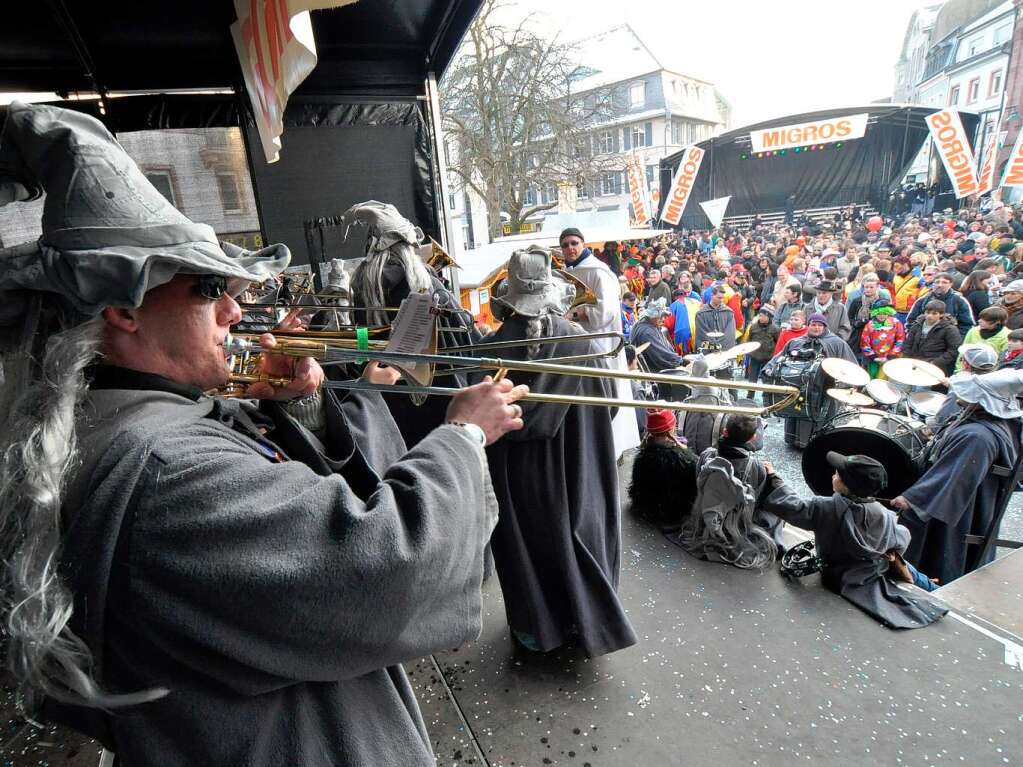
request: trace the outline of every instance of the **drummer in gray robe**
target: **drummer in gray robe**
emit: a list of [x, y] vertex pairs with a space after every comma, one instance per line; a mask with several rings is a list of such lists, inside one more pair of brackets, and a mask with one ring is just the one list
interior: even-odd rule
[[349, 395], [342, 399], [317, 388], [324, 377], [316, 362], [267, 354], [263, 370], [277, 381], [253, 383], [245, 393], [264, 405], [203, 394], [228, 382], [223, 339], [242, 315], [233, 293], [284, 268], [291, 255], [279, 244], [253, 253], [219, 243], [211, 227], [191, 222], [165, 201], [101, 123], [79, 112], [13, 104], [0, 145], [0, 198], [47, 192], [39, 242], [0, 251], [0, 345], [6, 378], [0, 389], [0, 447], [5, 653], [31, 715], [70, 725], [97, 739], [125, 765], [248, 767], [435, 764], [428, 735], [401, 662], [474, 639], [480, 630], [483, 551], [497, 517], [483, 445], [522, 425], [511, 381], [474, 386], [451, 399], [444, 424], [408, 452], [379, 396]]
[[1003, 369], [980, 375], [970, 372], [956, 374], [949, 379], [950, 400], [954, 395], [961, 409], [957, 413], [943, 406], [944, 420], [938, 428], [927, 450], [928, 467], [920, 479], [893, 501], [894, 506], [903, 511], [902, 521], [913, 533], [913, 542], [907, 553], [907, 559], [945, 584], [993, 560], [994, 546], [981, 558], [981, 545], [967, 545], [966, 535], [997, 536], [997, 529], [991, 530], [1019, 456], [1021, 407], [1017, 398], [1023, 391], [1023, 371]]
[[[610, 408], [535, 402], [522, 402], [524, 427], [510, 439], [488, 447], [488, 459], [500, 510], [499, 520], [491, 544], [504, 599], [508, 622], [516, 642], [532, 651], [549, 651], [566, 644], [576, 644], [592, 657], [634, 645], [636, 637], [617, 594], [621, 555], [621, 539], [618, 483]], [[508, 264], [508, 277], [491, 302], [504, 324], [483, 342], [518, 340], [582, 333], [581, 327], [563, 319], [565, 294], [551, 270], [551, 254], [543, 248], [513, 252]], [[541, 373], [516, 377], [534, 392], [576, 396], [612, 397], [614, 388], [607, 379]], [[509, 350], [505, 356], [534, 360], [585, 353], [595, 348], [589, 340], [542, 344]], [[594, 359], [587, 365], [599, 367]]]

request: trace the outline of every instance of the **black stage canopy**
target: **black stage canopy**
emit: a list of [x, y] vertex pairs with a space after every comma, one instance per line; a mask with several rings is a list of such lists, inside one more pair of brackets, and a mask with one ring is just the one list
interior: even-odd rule
[[288, 244], [297, 265], [337, 254], [306, 246], [308, 225], [336, 216], [354, 204], [371, 198], [392, 203], [426, 233], [442, 241], [442, 215], [434, 141], [436, 126], [426, 85], [430, 72], [440, 79], [483, 0], [368, 0], [311, 14], [319, 63], [288, 101], [280, 161], [268, 165], [263, 158], [230, 29], [236, 17], [232, 0], [176, 0], [162, 3], [133, 0], [50, 0], [11, 5], [0, 28], [0, 92], [109, 93], [103, 114], [97, 101], [69, 101], [63, 104], [98, 116], [114, 132], [231, 127], [243, 128], [263, 240]]
[[[72, 92], [231, 88], [240, 82], [240, 71], [229, 28], [237, 18], [232, 0], [48, 0], [7, 4], [0, 30], [0, 92]], [[428, 70], [440, 76], [451, 59], [463, 35], [481, 5], [481, 0], [390, 0], [385, 3], [362, 1], [342, 8], [311, 12], [319, 60], [316, 68], [297, 93], [355, 93], [402, 96], [421, 95]]]
[[[784, 210], [788, 195], [795, 193], [795, 209], [823, 208], [852, 203], [865, 204], [880, 210], [887, 210], [891, 193], [903, 177], [929, 135], [925, 118], [938, 109], [908, 105], [872, 104], [786, 116], [736, 129], [698, 144], [706, 153], [679, 226], [689, 228], [709, 228], [710, 224], [698, 203], [731, 195], [726, 216], [746, 215]], [[810, 150], [791, 148], [759, 157], [751, 149], [751, 131], [829, 120], [864, 113], [868, 114], [866, 132], [862, 138], [823, 144], [823, 148]], [[683, 155], [679, 152], [662, 160], [660, 164], [661, 201], [667, 200], [672, 177]], [[960, 112], [966, 135], [975, 135], [978, 118], [974, 113]], [[950, 184], [942, 169], [938, 191], [945, 191]]]

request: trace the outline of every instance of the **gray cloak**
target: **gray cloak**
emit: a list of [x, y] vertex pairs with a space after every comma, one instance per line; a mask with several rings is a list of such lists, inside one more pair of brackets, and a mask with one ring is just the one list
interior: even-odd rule
[[[994, 559], [994, 546], [982, 562], [978, 546], [967, 548], [964, 536], [970, 534], [985, 535], [994, 517], [998, 496], [1008, 478], [993, 474], [991, 468], [996, 465], [1010, 469], [1014, 466], [1019, 450], [1020, 426], [1019, 422], [999, 419], [980, 412], [960, 421], [948, 421], [930, 448], [932, 462], [921, 478], [902, 494], [913, 508], [903, 516], [903, 522], [912, 532], [913, 541], [907, 552], [906, 559], [944, 585]], [[949, 416], [955, 410], [946, 402], [940, 415]]]
[[[107, 368], [107, 389], [94, 380], [79, 426], [83, 463], [68, 491], [64, 511], [66, 538], [61, 564], [76, 597], [71, 626], [95, 653], [97, 677], [113, 692], [169, 687], [168, 696], [151, 703], [109, 712], [50, 704], [47, 715], [87, 732], [118, 753], [122, 765], [276, 767], [280, 765], [431, 765], [435, 762], [413, 692], [398, 663], [473, 639], [479, 634], [484, 547], [497, 512], [482, 451], [465, 429], [440, 427], [408, 453], [378, 396], [361, 394], [341, 400], [327, 391], [327, 451], [317, 451], [314, 438], [278, 407], [271, 405], [270, 420], [246, 402], [208, 398], [159, 377]], [[273, 438], [309, 456], [311, 465], [287, 458]]]
[[889, 564], [883, 555], [890, 550], [905, 551], [910, 539], [909, 530], [898, 524], [896, 514], [873, 500], [854, 501], [840, 494], [803, 500], [776, 476], [770, 477], [764, 508], [791, 524], [814, 532], [817, 554], [823, 561], [822, 584], [891, 628], [916, 628], [928, 625], [947, 613], [947, 608], [931, 599], [923, 591], [899, 588], [886, 577]]
[[[524, 427], [487, 448], [490, 469], [501, 512], [491, 543], [511, 629], [531, 635], [540, 650], [549, 651], [574, 639], [592, 657], [634, 645], [636, 637], [616, 593], [620, 566], [621, 540], [618, 480], [609, 408], [522, 401]], [[613, 386], [605, 379], [541, 374], [515, 374], [514, 382], [528, 384], [533, 392], [612, 397]], [[525, 339], [526, 319], [514, 315], [483, 342]], [[586, 353], [591, 342], [583, 341], [541, 345], [538, 358]], [[551, 335], [579, 334], [580, 329], [566, 320], [552, 316]], [[518, 347], [504, 356], [524, 357], [524, 350]]]

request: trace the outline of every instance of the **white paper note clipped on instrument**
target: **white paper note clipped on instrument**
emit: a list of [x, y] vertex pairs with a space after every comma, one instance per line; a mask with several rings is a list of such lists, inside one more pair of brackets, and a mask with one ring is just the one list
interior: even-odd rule
[[[386, 350], [390, 352], [396, 352], [412, 354], [435, 354], [437, 345], [437, 316], [432, 292], [411, 294], [403, 300], [394, 322]], [[388, 363], [417, 385], [428, 386], [432, 384], [434, 373], [434, 366], [430, 363]]]

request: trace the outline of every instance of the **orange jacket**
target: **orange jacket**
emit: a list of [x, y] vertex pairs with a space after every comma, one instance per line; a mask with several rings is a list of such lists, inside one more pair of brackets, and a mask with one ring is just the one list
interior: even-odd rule
[[893, 293], [893, 305], [896, 311], [900, 313], [908, 313], [919, 296], [921, 292], [920, 287], [920, 279], [909, 272], [906, 276], [894, 276], [892, 283]]

